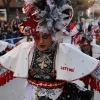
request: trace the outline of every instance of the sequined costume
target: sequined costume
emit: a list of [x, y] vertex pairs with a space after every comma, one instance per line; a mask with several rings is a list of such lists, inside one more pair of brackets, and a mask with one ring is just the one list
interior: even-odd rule
[[[86, 100], [82, 95], [86, 96], [87, 93], [88, 97], [87, 100], [90, 100], [91, 97], [92, 99], [92, 92], [88, 93], [90, 92], [86, 89], [85, 88], [81, 88], [77, 85], [73, 83], [67, 83], [66, 81], [56, 80], [56, 71], [54, 67], [55, 65], [55, 59], [57, 47], [57, 45], [54, 41], [51, 46], [48, 49], [48, 50], [42, 52], [37, 48], [36, 48], [32, 59], [31, 66], [29, 70], [28, 75], [29, 75], [27, 81], [28, 79], [29, 84], [33, 84], [29, 86], [31, 87], [34, 95], [32, 100], [62, 100], [84, 100], [84, 99]], [[27, 97], [25, 97], [26, 99], [24, 100], [28, 100]]]
[[[89, 24], [87, 21], [86, 23], [84, 18], [84, 24], [80, 25], [78, 23], [77, 27], [72, 31], [76, 32], [76, 34], [73, 39], [75, 44], [79, 45], [80, 50], [84, 53], [88, 55], [97, 59], [100, 55], [99, 54], [98, 52], [97, 54], [97, 49], [98, 50], [100, 47], [95, 44], [94, 39], [95, 35], [97, 37], [95, 34], [96, 31], [97, 33], [98, 29], [98, 25], [95, 25], [92, 23]], [[91, 90], [91, 92], [92, 90], [94, 94], [95, 90], [89, 86], [88, 81], [87, 83], [85, 79], [85, 86], [84, 87]], [[96, 84], [92, 82], [91, 83], [94, 88]], [[97, 55], [99, 56], [95, 56], [94, 57], [94, 53], [96, 53], [96, 55]], [[99, 43], [99, 41], [95, 41], [98, 43]], [[96, 81], [94, 77], [93, 79], [95, 81]], [[96, 46], [99, 47], [99, 48], [96, 48]], [[94, 51], [94, 47], [95, 49], [96, 51]], [[94, 41], [94, 46], [93, 44]], [[89, 79], [88, 77], [87, 80]], [[77, 31], [74, 31], [75, 30]]]
[[[51, 100], [64, 100], [62, 99], [71, 100], [79, 100], [78, 98], [82, 98], [81, 100], [88, 95], [91, 97], [87, 98], [87, 100], [89, 100], [92, 96], [91, 92], [87, 91], [87, 90], [76, 85], [71, 83], [66, 83], [68, 82], [64, 80], [73, 80], [76, 78], [71, 79], [71, 77], [68, 79], [65, 78], [68, 77], [63, 74], [70, 74], [69, 72], [67, 73], [64, 72], [60, 74], [62, 74], [64, 79], [62, 80], [57, 80], [56, 77], [60, 77], [57, 75], [58, 71], [58, 66], [56, 61], [54, 57], [60, 54], [57, 51], [61, 50], [57, 48], [60, 46], [54, 42], [52, 44], [46, 51], [42, 52], [37, 48], [36, 49], [34, 44], [33, 46], [33, 42], [26, 42], [22, 44], [21, 44], [10, 51], [6, 54], [1, 57], [0, 58], [0, 64], [6, 68], [10, 70], [14, 73], [13, 76], [16, 77], [22, 77], [27, 79], [28, 81], [28, 83], [26, 87], [26, 94], [24, 99], [27, 100], [34, 100], [37, 98], [41, 98], [38, 100], [46, 100], [44, 99]], [[88, 63], [88, 59], [92, 59], [89, 61], [94, 62], [94, 66], [92, 63], [92, 70], [88, 67], [90, 70], [90, 71], [85, 69], [88, 69], [84, 67], [83, 71], [82, 73], [85, 71], [85, 72], [87, 71], [86, 75], [92, 71], [93, 71], [95, 72], [91, 75], [94, 77], [98, 79], [99, 78], [97, 75], [99, 72], [99, 67], [94, 71], [98, 62], [94, 59], [90, 57], [83, 54], [82, 52], [74, 50], [73, 46], [71, 46], [69, 50], [70, 50], [71, 53], [71, 48], [73, 48], [74, 52], [77, 52], [72, 55], [70, 53], [70, 57], [74, 58], [73, 57], [78, 54], [82, 56], [80, 57], [87, 57], [83, 60], [86, 62], [87, 61]], [[75, 65], [77, 63], [72, 60], [71, 63]], [[77, 69], [75, 72], [76, 74], [72, 74], [75, 76], [76, 76], [77, 73]], [[66, 46], [66, 51], [68, 47], [69, 48], [70, 45]], [[64, 56], [68, 57], [68, 53], [67, 55], [64, 55], [63, 57], [64, 59]], [[62, 71], [67, 68], [65, 68], [60, 70]], [[85, 75], [81, 74], [83, 77]], [[84, 65], [85, 64], [83, 64], [82, 69]], [[80, 76], [80, 75], [78, 77], [82, 78]], [[80, 66], [79, 64], [78, 69]], [[64, 60], [63, 58], [62, 62]], [[71, 71], [71, 70], [72, 69], [68, 70]], [[16, 51], [16, 55], [15, 53]], [[84, 63], [83, 61], [82, 63]], [[71, 73], [73, 73], [72, 71]], [[59, 57], [57, 59], [60, 57], [58, 56]], [[76, 57], [75, 58], [76, 60]]]
[[[69, 0], [26, 0], [26, 1], [23, 6], [24, 13], [26, 14], [27, 18], [27, 20], [22, 22], [20, 26], [22, 26], [25, 28], [29, 27], [33, 37], [37, 34], [47, 34], [55, 38], [53, 41], [55, 40], [47, 50], [41, 51], [37, 48], [36, 43], [36, 41], [30, 42], [26, 42], [19, 45], [9, 52], [1, 57], [0, 58], [0, 62], [1, 66], [3, 66], [7, 69], [13, 72], [13, 76], [15, 77], [26, 78], [28, 82], [26, 86], [26, 94], [24, 99], [27, 100], [87, 100], [91, 100], [92, 95], [91, 92], [72, 83], [71, 82], [82, 78], [83, 82], [84, 81], [88, 78], [86, 82], [89, 80], [88, 84], [89, 84], [94, 81], [91, 79], [94, 78], [98, 81], [99, 84], [99, 72], [100, 66], [98, 65], [99, 61], [91, 57], [86, 55], [81, 52], [73, 45], [63, 42], [59, 42], [58, 40], [63, 34], [68, 35], [70, 34], [66, 31], [66, 25], [67, 27], [69, 23], [72, 18], [73, 14], [73, 10], [71, 6], [68, 5]], [[100, 88], [96, 85], [95, 85], [94, 89], [98, 89], [100, 92]], [[83, 78], [89, 74], [91, 76], [89, 77]], [[87, 65], [88, 67], [85, 66]]]

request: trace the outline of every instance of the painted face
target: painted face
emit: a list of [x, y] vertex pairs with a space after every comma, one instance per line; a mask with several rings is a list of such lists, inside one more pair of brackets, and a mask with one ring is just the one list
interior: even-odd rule
[[34, 39], [36, 43], [36, 45], [39, 49], [40, 50], [42, 51], [47, 50], [50, 45], [51, 45], [52, 41], [51, 34], [44, 34], [38, 33], [35, 35], [33, 35]]
[[90, 48], [90, 44], [85, 44], [81, 46], [83, 50], [88, 50]]

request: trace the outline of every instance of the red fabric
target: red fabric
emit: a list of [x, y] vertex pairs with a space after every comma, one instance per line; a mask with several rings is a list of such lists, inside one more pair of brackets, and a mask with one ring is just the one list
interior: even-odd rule
[[6, 75], [6, 82], [9, 82], [8, 73]]
[[70, 32], [76, 25], [76, 23], [71, 23], [70, 26]]
[[8, 82], [13, 79], [13, 72], [9, 71], [5, 72], [4, 73], [0, 75], [0, 86], [2, 86]]
[[38, 81], [30, 78], [28, 79], [27, 79], [29, 83], [33, 85], [37, 85], [42, 88], [59, 88], [63, 87], [66, 82], [64, 81], [58, 81], [58, 80], [54, 82], [50, 82], [42, 81]]
[[22, 26], [24, 26], [24, 28], [28, 26], [29, 26], [34, 29], [36, 29], [36, 28], [38, 25], [37, 19], [38, 20], [35, 16], [31, 16], [33, 17], [27, 19], [27, 21], [23, 21], [21, 25]]
[[94, 89], [100, 92], [100, 80], [97, 79], [90, 75], [87, 76], [81, 79], [80, 80], [84, 82], [84, 83], [89, 85]]
[[36, 10], [35, 6], [34, 8], [33, 5], [29, 4], [28, 2], [24, 2], [23, 7], [25, 11], [25, 13], [27, 17], [32, 16], [32, 15]]
[[12, 49], [7, 47], [6, 50], [8, 51], [12, 50]]
[[86, 45], [84, 44], [87, 42], [88, 45], [89, 43], [90, 45], [91, 41], [85, 41], [86, 40], [81, 37], [79, 31], [73, 38], [73, 42], [76, 44], [82, 45]]
[[96, 30], [95, 33], [96, 38], [98, 38], [98, 36], [100, 36], [99, 30]]

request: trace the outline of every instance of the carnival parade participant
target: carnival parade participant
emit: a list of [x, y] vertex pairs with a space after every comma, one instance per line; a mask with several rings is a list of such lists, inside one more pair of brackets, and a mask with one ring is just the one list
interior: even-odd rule
[[[69, 23], [71, 19], [73, 14], [73, 10], [71, 6], [67, 5], [69, 0], [36, 0], [34, 1], [30, 0], [26, 2], [24, 2], [28, 4], [27, 6], [25, 10], [28, 11], [27, 7], [29, 8], [31, 6], [32, 13], [28, 13], [28, 19], [21, 24], [22, 26], [27, 27], [31, 27], [32, 35], [35, 41], [31, 42], [25, 42], [19, 45], [1, 57], [0, 58], [0, 65], [13, 72], [13, 76], [15, 77], [26, 78], [28, 83], [27, 82], [26, 89], [26, 94], [24, 98], [24, 100], [91, 100], [92, 96], [91, 92], [84, 88], [80, 88], [80, 87], [72, 83], [71, 82], [78, 79], [85, 77], [84, 80], [83, 81], [88, 78], [85, 82], [89, 80], [91, 80], [87, 83], [89, 84], [93, 82], [93, 84], [99, 83], [99, 75], [100, 71], [99, 60], [97, 60], [81, 52], [73, 45], [67, 44], [69, 43], [58, 42], [60, 37], [63, 34], [69, 35], [66, 31], [66, 27]], [[95, 85], [96, 86], [92, 88], [98, 89], [96, 90], [100, 91], [99, 85]], [[93, 78], [96, 80], [97, 81], [93, 81]]]
[[[86, 22], [85, 18], [81, 18], [80, 23], [77, 23], [73, 28], [72, 30], [71, 29], [69, 33], [67, 32], [67, 34], [69, 34], [70, 37], [72, 36], [73, 37], [75, 38], [75, 41], [73, 42], [73, 38], [72, 38], [72, 40], [70, 40], [70, 38], [69, 37], [65, 37], [63, 39], [64, 42], [67, 42], [70, 43], [70, 41], [72, 41], [71, 43], [73, 44], [73, 43], [76, 44], [77, 41], [77, 39], [82, 39], [80, 38], [80, 32], [82, 36], [82, 33], [87, 32], [88, 31], [88, 28], [94, 27], [87, 22]], [[91, 31], [93, 35], [93, 30]], [[76, 38], [78, 38], [76, 39]], [[88, 26], [89, 26], [89, 27]], [[79, 40], [78, 40], [79, 41]]]
[[[5, 84], [7, 83], [5, 82], [10, 82], [8, 81], [12, 80], [13, 76], [12, 78], [13, 73], [10, 71], [0, 66], [0, 86], [4, 85]], [[7, 42], [0, 40], [0, 56], [2, 56], [14, 48], [16, 46], [13, 44], [11, 44]], [[11, 77], [10, 78], [10, 76], [11, 76]]]
[[[98, 59], [100, 52], [99, 54], [100, 48], [98, 45], [95, 44], [99, 44], [99, 24], [96, 23], [96, 21], [94, 25], [91, 21], [86, 28], [85, 26], [85, 29], [86, 31], [83, 30], [76, 34], [73, 39], [75, 44], [78, 44], [81, 51], [86, 54], [95, 58]], [[100, 94], [96, 91], [94, 91], [94, 100], [98, 100], [96, 99], [98, 98]], [[85, 87], [89, 89], [89, 88], [88, 84], [85, 84]], [[94, 52], [96, 53], [98, 54], [94, 54]], [[92, 91], [92, 88], [91, 89]]]
[[95, 34], [96, 44], [100, 46], [100, 20], [98, 23], [98, 27], [96, 31], [95, 30]]
[[[93, 57], [93, 53], [94, 49], [93, 51], [94, 47], [96, 49], [99, 49], [100, 51], [100, 47], [98, 46], [95, 44], [95, 46], [94, 45], [93, 47], [91, 42], [93, 41], [93, 31], [92, 24], [88, 24], [87, 28], [87, 30], [85, 26], [85, 30], [87, 31], [84, 31], [84, 28], [78, 29], [82, 31], [78, 31], [80, 32], [78, 33], [73, 37], [74, 44], [78, 44], [81, 51], [86, 54], [92, 57]], [[84, 87], [93, 91], [93, 89], [89, 87], [88, 83], [87, 85], [86, 83]], [[97, 47], [99, 48], [96, 48], [96, 45]], [[76, 35], [78, 34], [78, 36]], [[99, 54], [98, 56], [100, 56]], [[88, 67], [88, 66], [87, 65], [87, 67]]]
[[[96, 29], [94, 32], [94, 38], [95, 36], [94, 40], [95, 38], [95, 43], [100, 46], [100, 19], [98, 22], [97, 20], [97, 24], [96, 27], [95, 25]], [[98, 91], [94, 91], [94, 100], [99, 100], [100, 94]], [[99, 58], [96, 58], [100, 60], [100, 56]]]

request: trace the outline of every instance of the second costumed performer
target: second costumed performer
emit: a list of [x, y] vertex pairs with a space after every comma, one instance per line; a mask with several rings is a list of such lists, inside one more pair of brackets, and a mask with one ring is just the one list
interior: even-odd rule
[[[34, 40], [33, 42], [25, 42], [19, 45], [4, 55], [0, 57], [0, 64], [8, 70], [12, 71], [14, 77], [26, 78], [27, 79], [26, 92], [24, 100], [91, 100], [92, 96], [91, 92], [84, 88], [81, 88], [75, 84], [70, 82], [75, 80], [83, 78], [88, 75], [90, 75], [88, 79], [95, 84], [98, 82], [98, 84], [93, 87], [99, 91], [100, 91], [99, 85], [99, 77], [100, 77], [99, 72], [100, 74], [99, 60], [97, 60], [85, 54], [80, 51], [73, 45], [71, 45], [67, 43], [59, 42], [59, 37], [60, 39], [63, 34], [69, 35], [66, 30], [66, 28], [72, 18], [73, 14], [73, 10], [71, 6], [68, 5], [69, 0], [30, 0], [25, 2], [23, 8], [27, 17], [28, 17], [26, 21], [23, 21], [22, 26], [26, 27], [30, 27], [32, 36], [33, 36]], [[96, 80], [96, 81], [93, 81], [93, 77]], [[90, 84], [89, 81], [88, 84]]]

